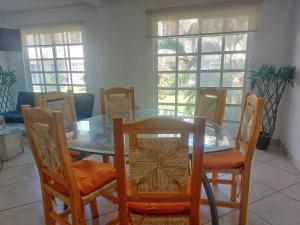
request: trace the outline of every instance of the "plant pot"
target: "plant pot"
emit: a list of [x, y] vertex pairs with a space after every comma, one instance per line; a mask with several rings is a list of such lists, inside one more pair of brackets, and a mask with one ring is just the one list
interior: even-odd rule
[[268, 147], [271, 141], [272, 136], [270, 135], [266, 135], [260, 134], [258, 138], [257, 145], [256, 143], [256, 148], [262, 150], [266, 150]]

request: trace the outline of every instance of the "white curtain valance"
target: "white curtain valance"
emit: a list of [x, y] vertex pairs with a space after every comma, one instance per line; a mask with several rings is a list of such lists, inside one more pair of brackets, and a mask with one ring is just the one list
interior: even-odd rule
[[186, 35], [212, 34], [217, 33], [248, 32], [258, 31], [258, 27], [261, 1], [251, 0], [253, 1], [243, 1], [213, 4], [200, 5], [187, 8], [179, 8], [147, 10], [149, 35], [151, 37], [168, 37]]
[[35, 35], [46, 35], [57, 34], [66, 32], [79, 31], [83, 31], [84, 27], [84, 25], [82, 24], [66, 24], [62, 25], [52, 25], [36, 26], [21, 28], [21, 32], [22, 40], [23, 45], [29, 45], [32, 43], [28, 43], [30, 38], [28, 38], [28, 36]]

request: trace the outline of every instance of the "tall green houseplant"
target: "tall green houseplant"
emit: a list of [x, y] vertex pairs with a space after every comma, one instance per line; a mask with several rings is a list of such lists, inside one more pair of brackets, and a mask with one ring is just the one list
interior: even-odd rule
[[295, 73], [295, 67], [289, 66], [280, 67], [279, 69], [272, 65], [262, 65], [258, 70], [252, 71], [249, 77], [251, 84], [251, 89], [259, 95], [265, 98], [265, 102], [263, 119], [262, 126], [259, 138], [257, 144], [257, 148], [259, 149], [266, 150], [269, 145], [274, 132], [277, 115], [278, 106], [286, 88], [287, 87], [294, 87]]
[[5, 112], [13, 110], [14, 106], [14, 103], [13, 98], [11, 94], [11, 86], [17, 82], [16, 74], [15, 76], [15, 71], [4, 71], [0, 65], [0, 112]]

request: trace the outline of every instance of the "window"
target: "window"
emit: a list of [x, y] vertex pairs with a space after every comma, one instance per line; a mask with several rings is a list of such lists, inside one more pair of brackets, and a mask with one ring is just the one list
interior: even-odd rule
[[195, 108], [196, 87], [222, 87], [227, 89], [226, 109], [225, 110], [224, 123], [234, 135], [239, 124], [244, 87], [248, 37], [248, 33], [235, 33], [233, 34], [201, 35], [197, 36], [182, 36], [174, 38], [160, 38], [155, 41], [157, 49], [156, 60], [158, 92], [158, 108], [173, 110], [193, 115]]
[[249, 1], [244, 3], [230, 3], [210, 4], [184, 8], [173, 8], [161, 10], [152, 9], [147, 11], [148, 17], [148, 25], [149, 36], [154, 38], [155, 48], [155, 63], [157, 86], [157, 104], [159, 109], [173, 110], [178, 116], [182, 113], [193, 115], [195, 110], [196, 91], [197, 87], [221, 87], [227, 89], [226, 105], [224, 119], [224, 125], [235, 136], [238, 128], [240, 119], [246, 76], [248, 44], [252, 33], [258, 30], [261, 1]]
[[84, 56], [83, 31], [81, 28], [57, 28], [28, 30], [22, 31], [22, 40], [26, 64], [28, 79], [32, 85], [32, 90], [35, 92], [41, 92], [58, 91], [67, 92], [69, 89], [76, 93], [86, 92], [86, 82], [85, 77]]

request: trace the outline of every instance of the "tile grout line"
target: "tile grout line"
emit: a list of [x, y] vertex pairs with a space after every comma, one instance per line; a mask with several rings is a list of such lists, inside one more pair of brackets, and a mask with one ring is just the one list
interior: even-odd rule
[[[28, 165], [35, 164], [35, 162], [32, 162], [23, 164], [20, 165], [7, 167], [3, 167], [2, 170], [10, 169], [15, 168], [16, 168]], [[4, 166], [4, 163], [3, 164]]]
[[25, 180], [23, 180], [18, 182], [6, 184], [0, 184], [0, 188], [3, 187], [10, 186], [11, 185], [15, 185], [21, 183], [23, 183], [36, 180], [38, 179], [39, 181], [39, 177], [34, 177], [36, 178], [32, 178]]
[[38, 200], [28, 203], [23, 204], [9, 208], [2, 210], [0, 210], [0, 213], [11, 210], [16, 208], [21, 207], [35, 203], [40, 202], [42, 202], [42, 200]]

